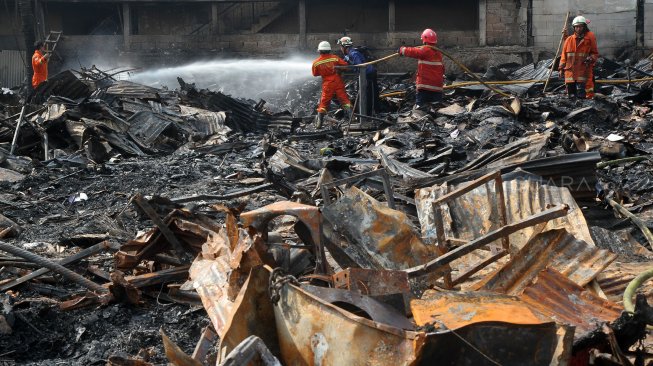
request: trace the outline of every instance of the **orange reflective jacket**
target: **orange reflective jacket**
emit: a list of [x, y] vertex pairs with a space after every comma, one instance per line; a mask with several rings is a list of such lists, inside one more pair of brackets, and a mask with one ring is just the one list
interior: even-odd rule
[[348, 63], [339, 57], [333, 54], [322, 54], [312, 63], [312, 70], [313, 76], [320, 76], [326, 81], [342, 80], [336, 71], [335, 66], [348, 66]]
[[32, 84], [33, 88], [37, 88], [38, 85], [47, 80], [48, 75], [48, 71], [47, 64], [48, 66], [48, 61], [42, 53], [37, 49], [32, 56], [32, 65], [33, 71]]
[[[591, 77], [592, 69], [598, 58], [598, 51], [596, 37], [592, 32], [587, 32], [581, 40], [576, 34], [569, 37], [565, 40], [561, 57], [560, 64], [563, 68], [565, 73], [565, 83], [582, 82], [586, 82]], [[589, 62], [585, 61], [589, 58]]]

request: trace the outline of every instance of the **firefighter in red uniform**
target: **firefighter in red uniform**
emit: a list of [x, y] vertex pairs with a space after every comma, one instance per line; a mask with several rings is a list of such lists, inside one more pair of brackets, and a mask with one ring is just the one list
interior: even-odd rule
[[574, 30], [574, 34], [570, 36], [565, 40], [561, 56], [559, 67], [560, 76], [564, 78], [569, 97], [588, 98], [592, 98], [594, 94], [593, 71], [594, 65], [598, 59], [598, 49], [595, 35], [589, 31], [587, 25], [588, 21], [582, 16], [577, 16], [572, 23]]
[[39, 84], [46, 81], [48, 76], [48, 61], [50, 57], [50, 53], [46, 53], [45, 44], [43, 41], [38, 41], [34, 44], [35, 50], [32, 59], [33, 76], [32, 79], [32, 86], [35, 90]]
[[416, 81], [416, 108], [424, 108], [428, 103], [436, 102], [442, 100], [444, 80], [444, 65], [442, 61], [442, 54], [434, 48], [437, 43], [437, 34], [431, 29], [427, 29], [422, 32], [421, 39], [424, 45], [419, 47], [400, 47], [398, 51], [399, 55], [418, 59], [418, 67]]
[[343, 108], [347, 113], [348, 117], [351, 112], [351, 103], [345, 89], [345, 86], [342, 79], [335, 69], [335, 66], [348, 66], [348, 63], [339, 57], [331, 53], [331, 48], [330, 43], [326, 41], [321, 41], [318, 46], [318, 51], [321, 55], [312, 63], [312, 72], [313, 76], [322, 76], [322, 90], [320, 102], [317, 111], [317, 128], [321, 128], [325, 116], [329, 105], [334, 95], [334, 93]]

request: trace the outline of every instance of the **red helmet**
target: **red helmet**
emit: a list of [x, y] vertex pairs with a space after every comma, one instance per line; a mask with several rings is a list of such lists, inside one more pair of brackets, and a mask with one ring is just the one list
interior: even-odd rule
[[421, 39], [423, 43], [432, 44], [437, 44], [437, 34], [431, 29], [426, 29], [422, 32]]

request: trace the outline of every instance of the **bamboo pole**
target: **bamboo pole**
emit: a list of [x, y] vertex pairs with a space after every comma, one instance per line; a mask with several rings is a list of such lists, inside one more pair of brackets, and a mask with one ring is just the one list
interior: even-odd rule
[[567, 12], [567, 14], [564, 20], [561, 37], [556, 53], [556, 55], [552, 62], [551, 68], [550, 70], [543, 89], [543, 93], [545, 92], [552, 74], [555, 65], [555, 61], [559, 55], [561, 50], [562, 44], [565, 38], [568, 18], [569, 18], [570, 12]]

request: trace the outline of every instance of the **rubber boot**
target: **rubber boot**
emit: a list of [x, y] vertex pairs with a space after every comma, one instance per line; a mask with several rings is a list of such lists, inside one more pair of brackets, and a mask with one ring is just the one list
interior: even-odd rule
[[348, 109], [344, 109], [345, 113], [345, 117], [346, 121], [350, 121], [352, 117], [352, 114], [353, 112], [351, 108], [346, 108]]
[[323, 123], [324, 119], [325, 113], [318, 113], [316, 117], [316, 128], [318, 128], [318, 129], [322, 128]]

